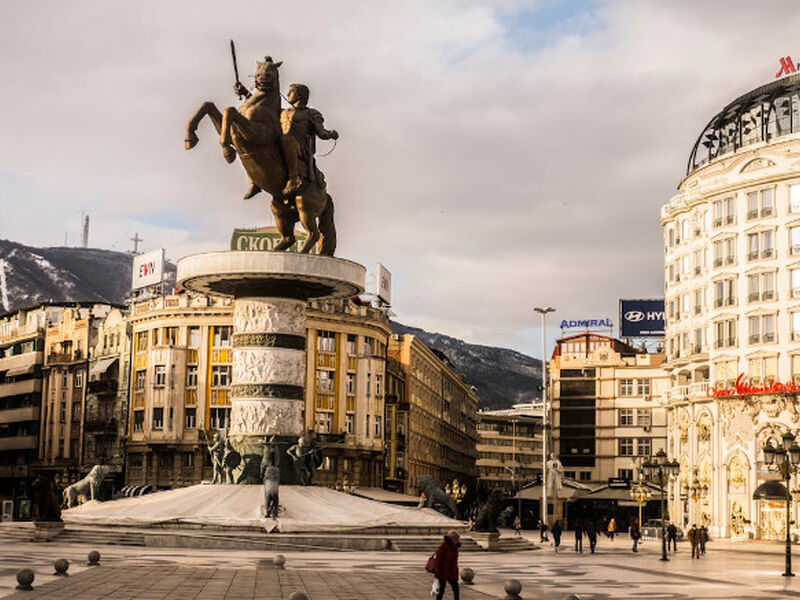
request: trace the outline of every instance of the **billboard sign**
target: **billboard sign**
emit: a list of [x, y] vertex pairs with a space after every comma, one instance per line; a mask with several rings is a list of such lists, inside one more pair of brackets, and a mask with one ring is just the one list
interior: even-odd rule
[[592, 319], [562, 320], [559, 327], [563, 330], [574, 329], [594, 330], [595, 329], [610, 329], [614, 326], [610, 318], [601, 318], [599, 319]]
[[391, 274], [386, 267], [379, 263], [378, 262], [376, 272], [376, 282], [377, 296], [379, 300], [389, 305], [391, 304]]
[[162, 248], [153, 251], [134, 256], [132, 270], [132, 290], [158, 285], [162, 283], [164, 270], [164, 262], [165, 250]]
[[[230, 248], [233, 251], [272, 251], [282, 238], [282, 236], [275, 226], [252, 229], [238, 228], [233, 231]], [[298, 252], [298, 244], [304, 243], [308, 236], [303, 232], [295, 231], [295, 237], [297, 241], [287, 251]], [[316, 246], [311, 249], [311, 253], [316, 254], [318, 250]]]
[[662, 338], [665, 334], [665, 304], [663, 299], [638, 299], [636, 300], [620, 300], [620, 334], [621, 338], [646, 337]]

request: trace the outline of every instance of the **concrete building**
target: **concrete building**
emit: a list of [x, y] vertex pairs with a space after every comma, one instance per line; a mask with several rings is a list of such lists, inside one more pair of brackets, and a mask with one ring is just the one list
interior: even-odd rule
[[[682, 464], [678, 485], [673, 486], [670, 511], [687, 524], [693, 520], [708, 525], [712, 536], [783, 539], [785, 532], [784, 501], [752, 499], [759, 486], [777, 476], [765, 469], [761, 448], [768, 442], [775, 443], [786, 430], [798, 434], [796, 396], [772, 384], [800, 381], [800, 164], [794, 159], [800, 148], [800, 75], [795, 74], [756, 88], [731, 102], [709, 121], [691, 150], [687, 172], [676, 193], [662, 208], [660, 221], [664, 236], [664, 260], [667, 313], [667, 371], [671, 387], [664, 399], [669, 411], [670, 436], [669, 453]], [[710, 489], [704, 498], [693, 498], [690, 489], [695, 480]]]
[[664, 356], [640, 351], [614, 338], [592, 333], [581, 333], [558, 339], [549, 365], [552, 406], [552, 432], [555, 451], [564, 468], [564, 475], [580, 482], [607, 482], [609, 478], [633, 479], [639, 462], [666, 447], [666, 412], [660, 402], [661, 395], [668, 387], [667, 375], [662, 367]]
[[[229, 426], [232, 355], [232, 303], [226, 299], [180, 294], [134, 304], [129, 320], [131, 334], [130, 407], [128, 419], [127, 484], [169, 488], [195, 484], [213, 476], [205, 442], [213, 430], [223, 431]], [[380, 487], [383, 479], [383, 432], [386, 341], [389, 333], [387, 316], [381, 311], [350, 301], [312, 303], [307, 312], [307, 367], [305, 425], [316, 432], [325, 457], [315, 481], [323, 485], [333, 485], [344, 480], [359, 486]]]
[[478, 454], [477, 461], [480, 483], [489, 489], [501, 489], [512, 495], [525, 485], [532, 483], [541, 478], [542, 472], [542, 416], [541, 405], [520, 404], [508, 409], [476, 412], [476, 422], [478, 437], [477, 450]]
[[389, 490], [401, 493], [406, 489], [407, 469], [407, 444], [409, 428], [409, 413], [410, 407], [406, 390], [406, 376], [402, 366], [397, 359], [390, 356], [387, 359], [386, 370], [387, 386], [385, 398], [385, 446], [384, 487]]
[[84, 452], [85, 448], [87, 387], [90, 359], [90, 349], [97, 345], [99, 329], [104, 319], [115, 307], [108, 304], [81, 303], [63, 309], [58, 318], [52, 320], [46, 330], [44, 344], [45, 349], [41, 401], [41, 419], [38, 460], [35, 469], [51, 473], [57, 485], [65, 486], [83, 477], [95, 465], [86, 463]]
[[16, 519], [30, 519], [31, 501], [30, 485], [34, 476], [32, 466], [38, 458], [42, 381], [42, 367], [44, 362], [45, 330], [52, 322], [57, 320], [64, 309], [63, 305], [36, 305], [0, 315], [0, 500], [13, 502], [10, 517]]
[[395, 335], [389, 340], [389, 356], [399, 362], [405, 374], [405, 387], [408, 406], [407, 439], [404, 460], [406, 477], [401, 492], [416, 495], [420, 476], [428, 475], [440, 486], [457, 479], [472, 489], [477, 481], [477, 435], [475, 423], [478, 402], [476, 391], [461, 379], [446, 356], [429, 348], [414, 335]]

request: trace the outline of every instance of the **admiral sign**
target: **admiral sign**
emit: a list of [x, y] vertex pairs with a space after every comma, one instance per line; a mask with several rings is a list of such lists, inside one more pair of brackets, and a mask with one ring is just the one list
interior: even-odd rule
[[611, 320], [607, 318], [602, 318], [600, 319], [563, 320], [562, 319], [560, 326], [561, 330], [572, 329], [584, 329], [588, 330], [593, 329], [608, 329], [613, 328], [613, 324]]
[[163, 278], [165, 249], [161, 248], [150, 252], [134, 256], [132, 268], [132, 284], [131, 289], [134, 290], [161, 284]]
[[647, 300], [620, 300], [620, 334], [621, 338], [640, 337], [665, 337], [665, 307], [664, 300], [654, 299]]

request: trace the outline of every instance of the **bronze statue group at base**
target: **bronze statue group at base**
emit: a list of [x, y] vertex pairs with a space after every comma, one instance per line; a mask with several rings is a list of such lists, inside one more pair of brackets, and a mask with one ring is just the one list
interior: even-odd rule
[[209, 117], [218, 133], [223, 156], [231, 164], [238, 155], [249, 177], [249, 187], [244, 197], [248, 200], [263, 190], [272, 196], [271, 209], [282, 238], [274, 250], [286, 250], [295, 243], [294, 227], [299, 220], [309, 235], [299, 252], [308, 253], [321, 238], [320, 255], [333, 256], [336, 246], [333, 200], [328, 193], [324, 175], [318, 168], [315, 160], [316, 138], [338, 140], [338, 132], [324, 128], [322, 113], [308, 107], [309, 89], [305, 84], [291, 84], [287, 98], [290, 106], [282, 110], [278, 68], [283, 64], [266, 57], [264, 61], [257, 62], [254, 91], [250, 92], [236, 77], [234, 92], [246, 100], [238, 107], [227, 107], [220, 111], [211, 101], [204, 102], [189, 121], [186, 129], [185, 148], [190, 150], [198, 143], [197, 128], [204, 116]]

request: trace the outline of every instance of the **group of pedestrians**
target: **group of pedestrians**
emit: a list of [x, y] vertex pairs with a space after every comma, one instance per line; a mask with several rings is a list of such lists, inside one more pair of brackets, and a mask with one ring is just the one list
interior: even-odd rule
[[687, 535], [691, 548], [691, 558], [700, 558], [701, 554], [704, 555], [706, 550], [706, 544], [709, 539], [707, 528], [704, 526], [697, 528], [696, 524], [693, 524]]

